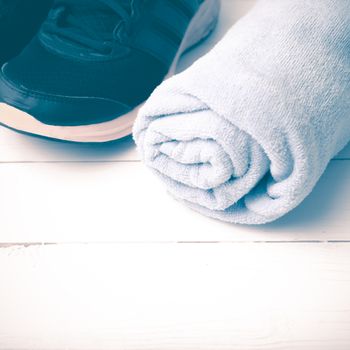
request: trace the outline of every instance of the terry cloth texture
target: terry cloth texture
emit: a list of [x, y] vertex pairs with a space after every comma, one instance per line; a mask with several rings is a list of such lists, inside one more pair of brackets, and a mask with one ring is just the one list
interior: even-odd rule
[[186, 71], [163, 83], [153, 94], [141, 111], [134, 129], [134, 137], [144, 161], [165, 182], [170, 193], [201, 213], [224, 221], [246, 224], [260, 224], [270, 222], [282, 216], [298, 205], [312, 190], [329, 163], [330, 159], [346, 145], [350, 138], [350, 0], [261, 0], [249, 14], [234, 26], [211, 52], [199, 60]]

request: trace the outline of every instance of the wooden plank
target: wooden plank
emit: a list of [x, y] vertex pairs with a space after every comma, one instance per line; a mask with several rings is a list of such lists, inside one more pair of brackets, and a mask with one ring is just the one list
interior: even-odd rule
[[128, 137], [114, 142], [103, 144], [83, 144], [63, 142], [34, 137], [17, 133], [4, 127], [0, 127], [0, 163], [9, 162], [47, 162], [94, 161], [98, 162], [105, 161], [132, 161], [139, 160], [135, 145], [131, 137]]
[[194, 212], [169, 196], [160, 181], [140, 163], [61, 163], [39, 164], [0, 164], [1, 188], [1, 195], [0, 207], [1, 219], [0, 242], [109, 242], [129, 241], [134, 242], [221, 241], [311, 241], [350, 240], [350, 161], [333, 161], [312, 194], [294, 211], [278, 221], [269, 225], [254, 227], [227, 224], [210, 219]]
[[1, 288], [0, 293], [0, 349], [61, 350], [65, 349], [100, 350], [199, 350], [349, 350], [350, 343], [350, 245], [344, 244], [153, 244], [71, 245], [0, 249]]

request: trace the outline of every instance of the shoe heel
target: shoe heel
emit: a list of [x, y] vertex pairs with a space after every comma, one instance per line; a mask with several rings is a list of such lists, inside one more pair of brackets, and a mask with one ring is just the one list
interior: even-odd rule
[[180, 55], [202, 40], [206, 38], [215, 28], [217, 24], [220, 12], [220, 0], [205, 0], [192, 20], [188, 28], [183, 41], [180, 51]]
[[204, 0], [204, 1], [190, 23], [180, 47], [175, 58], [171, 67], [165, 79], [170, 77], [175, 74], [177, 64], [182, 54], [183, 54], [202, 40], [206, 38], [215, 28], [217, 24], [220, 12], [220, 0]]

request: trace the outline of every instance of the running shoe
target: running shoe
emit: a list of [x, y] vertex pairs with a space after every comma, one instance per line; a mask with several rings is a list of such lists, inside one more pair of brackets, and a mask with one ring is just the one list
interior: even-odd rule
[[161, 82], [174, 73], [175, 68], [181, 54], [210, 34], [216, 25], [220, 6], [220, 0], [55, 0], [53, 6], [39, 32], [22, 53], [2, 67], [0, 75], [0, 123], [18, 131], [51, 138], [76, 142], [106, 142], [118, 139], [131, 134], [133, 124], [139, 108]]

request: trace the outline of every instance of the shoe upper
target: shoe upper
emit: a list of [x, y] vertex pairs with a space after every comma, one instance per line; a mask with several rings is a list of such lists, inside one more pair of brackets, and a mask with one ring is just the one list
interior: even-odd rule
[[27, 45], [39, 29], [53, 3], [53, 0], [37, 0], [33, 1], [21, 0], [0, 0], [0, 43], [1, 47], [0, 52], [0, 65], [19, 54], [22, 49]]
[[202, 0], [56, 0], [47, 18], [38, 34], [21, 54], [2, 67], [0, 78], [0, 99], [27, 112], [46, 124], [57, 125], [88, 125], [111, 120], [128, 112], [146, 100], [155, 88], [165, 77], [179, 48], [191, 20], [201, 4]]

